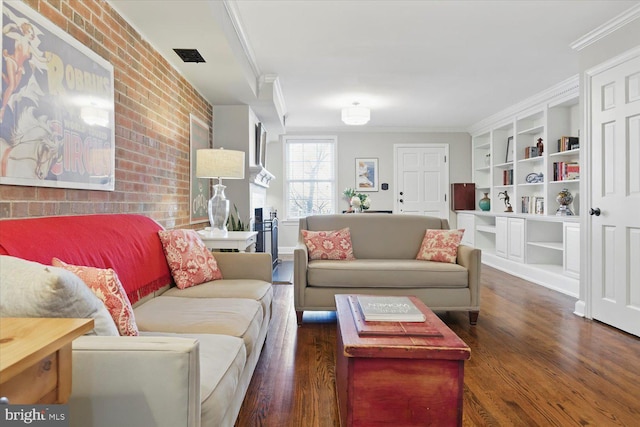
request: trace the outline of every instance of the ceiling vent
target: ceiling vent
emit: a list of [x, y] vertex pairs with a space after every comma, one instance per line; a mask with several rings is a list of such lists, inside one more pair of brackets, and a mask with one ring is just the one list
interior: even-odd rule
[[202, 63], [206, 62], [204, 59], [196, 49], [173, 49], [181, 59], [185, 62], [193, 62], [198, 63], [202, 62]]

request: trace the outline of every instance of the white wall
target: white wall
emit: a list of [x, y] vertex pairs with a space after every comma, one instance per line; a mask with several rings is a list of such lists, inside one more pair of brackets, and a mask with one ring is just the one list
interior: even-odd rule
[[[394, 174], [394, 144], [449, 144], [450, 156], [450, 182], [471, 182], [471, 138], [467, 132], [437, 133], [401, 132], [398, 133], [384, 132], [369, 133], [365, 132], [314, 132], [287, 134], [287, 136], [304, 135], [314, 135], [337, 136], [338, 144], [338, 181], [337, 188], [339, 200], [338, 211], [348, 208], [348, 202], [342, 198], [342, 192], [346, 187], [355, 187], [355, 177], [354, 166], [356, 157], [379, 158], [380, 184], [389, 183], [389, 190], [370, 193], [371, 210], [392, 210], [396, 193]], [[297, 242], [298, 228], [298, 221], [286, 221], [283, 200], [284, 183], [283, 166], [283, 146], [281, 140], [275, 141], [268, 142], [267, 157], [267, 169], [278, 177], [271, 185], [267, 192], [267, 205], [277, 209], [280, 220], [279, 246], [281, 253], [288, 253]], [[451, 214], [451, 224], [455, 227], [455, 215]]]
[[237, 206], [242, 222], [250, 222], [254, 215], [252, 208], [252, 196], [251, 191], [252, 187], [249, 183], [250, 172], [249, 167], [255, 165], [255, 126], [258, 121], [256, 116], [249, 106], [245, 105], [213, 106], [213, 147], [245, 151], [245, 180], [223, 180], [223, 184], [227, 187], [225, 194], [231, 203], [230, 212], [235, 215], [234, 206]]

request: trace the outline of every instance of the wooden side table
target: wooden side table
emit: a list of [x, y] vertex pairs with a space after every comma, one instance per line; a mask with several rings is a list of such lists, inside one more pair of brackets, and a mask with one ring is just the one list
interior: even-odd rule
[[[338, 322], [336, 365], [336, 386], [342, 426], [357, 427], [433, 426], [444, 427], [462, 426], [463, 381], [464, 361], [470, 357], [470, 348], [415, 296], [409, 298], [426, 315], [426, 323], [386, 322], [364, 322], [363, 318], [352, 309], [352, 295], [335, 295]], [[384, 334], [358, 334], [358, 322], [361, 328]]]
[[72, 352], [71, 343], [75, 338], [84, 334], [94, 328], [94, 319], [48, 318], [0, 318], [0, 397], [6, 397], [11, 404], [59, 404], [66, 403], [71, 393], [72, 377]]

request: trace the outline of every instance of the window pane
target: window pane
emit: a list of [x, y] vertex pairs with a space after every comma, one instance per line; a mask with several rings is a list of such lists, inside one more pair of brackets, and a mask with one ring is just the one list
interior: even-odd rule
[[286, 178], [300, 180], [313, 180], [317, 179], [330, 180], [334, 178], [334, 143], [306, 142], [300, 143], [288, 143], [288, 174]]
[[335, 212], [335, 139], [299, 139], [291, 138], [286, 141], [286, 190], [287, 218], [296, 218], [316, 214], [329, 214]]
[[328, 214], [334, 212], [333, 201], [333, 182], [307, 182], [290, 182], [288, 191], [289, 207], [289, 215], [292, 217], [300, 217], [317, 214]]

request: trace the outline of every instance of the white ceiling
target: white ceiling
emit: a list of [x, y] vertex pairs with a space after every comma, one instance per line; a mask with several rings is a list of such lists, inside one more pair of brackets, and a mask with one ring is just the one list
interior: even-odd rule
[[[224, 0], [109, 0], [110, 4], [214, 105], [249, 104], [260, 114], [270, 114], [264, 103], [273, 103], [273, 97], [258, 92], [260, 75], [277, 75], [286, 109], [276, 114], [286, 114], [286, 130], [355, 130], [340, 121], [340, 109], [356, 101], [371, 108], [371, 121], [356, 130], [465, 130], [477, 122], [578, 73], [578, 55], [569, 45], [577, 39], [640, 2], [608, 0], [504, 0], [500, 1], [370, 0]], [[184, 64], [172, 48], [197, 48], [207, 62]]]

